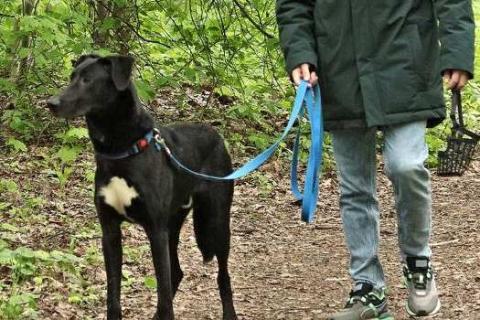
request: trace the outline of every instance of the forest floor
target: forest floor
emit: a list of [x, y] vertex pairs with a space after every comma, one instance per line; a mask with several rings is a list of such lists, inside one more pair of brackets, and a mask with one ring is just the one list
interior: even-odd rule
[[[322, 179], [315, 223], [308, 225], [300, 221], [300, 210], [290, 193], [287, 161], [275, 159], [247, 179], [236, 183], [231, 222], [232, 236], [230, 264], [235, 306], [240, 319], [317, 319], [342, 307], [351, 288], [348, 272], [348, 253], [345, 246], [338, 206], [338, 181], [334, 173], [326, 173]], [[75, 268], [80, 275], [74, 276], [60, 266], [40, 270], [45, 277], [26, 281], [22, 288], [37, 294], [38, 319], [105, 319], [105, 301], [106, 281], [101, 252], [100, 233], [92, 200], [92, 183], [85, 177], [93, 168], [92, 152], [84, 152], [78, 160], [76, 169], [65, 186], [61, 188], [49, 169], [45, 156], [53, 145], [46, 139], [39, 141], [24, 154], [0, 153], [0, 178], [14, 180], [18, 185], [21, 193], [0, 195], [0, 200], [11, 205], [1, 208], [0, 222], [16, 226], [20, 232], [12, 233], [2, 229], [0, 235], [13, 247], [23, 246], [38, 250], [70, 252], [82, 260]], [[440, 177], [433, 173], [433, 232], [431, 243], [434, 254], [434, 263], [442, 304], [441, 312], [433, 319], [480, 319], [480, 200], [480, 161], [474, 161], [471, 170], [461, 177]], [[181, 235], [180, 258], [185, 275], [174, 302], [176, 318], [186, 320], [221, 319], [221, 307], [216, 282], [216, 261], [204, 265], [194, 240], [191, 218], [188, 218]], [[155, 302], [155, 290], [145, 283], [154, 275], [148, 243], [143, 230], [135, 225], [125, 224], [123, 229], [124, 239], [124, 275], [122, 291], [122, 304], [124, 319], [150, 319], [154, 312]], [[402, 271], [397, 244], [397, 223], [391, 185], [379, 168], [378, 193], [381, 209], [381, 239], [380, 258], [384, 267], [388, 282], [390, 306], [397, 319], [409, 319], [404, 310], [406, 292], [402, 284]], [[173, 109], [166, 108], [155, 115], [165, 123], [178, 117]], [[30, 204], [34, 209], [28, 213], [12, 210], [28, 203], [30, 199], [42, 199], [40, 204]], [[0, 267], [0, 278], [8, 276], [9, 270]], [[3, 287], [0, 293], [5, 298], [9, 291]], [[244, 160], [234, 158], [237, 165]], [[81, 297], [75, 300], [73, 293]]]

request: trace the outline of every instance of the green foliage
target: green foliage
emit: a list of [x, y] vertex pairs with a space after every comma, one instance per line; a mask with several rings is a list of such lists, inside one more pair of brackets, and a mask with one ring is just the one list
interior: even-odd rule
[[135, 83], [140, 100], [141, 99], [144, 101], [149, 101], [153, 99], [155, 95], [155, 91], [144, 81], [140, 80], [136, 80]]
[[13, 151], [18, 152], [26, 152], [27, 150], [27, 146], [21, 141], [12, 137], [11, 137], [7, 140], [6, 145], [9, 146]]
[[60, 159], [62, 165], [65, 165], [73, 163], [77, 158], [79, 152], [78, 148], [65, 146], [59, 149], [57, 153], [57, 158]]
[[155, 278], [151, 276], [148, 276], [144, 278], [144, 285], [148, 288], [154, 290], [156, 290], [157, 286], [157, 283], [156, 278]]
[[[33, 107], [39, 97], [53, 93], [67, 81], [71, 68], [71, 62], [81, 54], [93, 52], [104, 54], [120, 52], [126, 45], [131, 54], [137, 58], [138, 74], [135, 81], [141, 99], [147, 102], [153, 100], [158, 89], [165, 87], [180, 88], [185, 85], [201, 88], [208, 87], [218, 96], [231, 98], [232, 102], [219, 120], [243, 120], [246, 126], [242, 133], [227, 130], [224, 134], [233, 150], [256, 152], [272, 143], [282, 129], [270, 120], [286, 115], [290, 108], [294, 92], [284, 72], [275, 19], [274, 0], [233, 1], [229, 0], [152, 1], [140, 0], [133, 7], [129, 1], [111, 0], [103, 17], [99, 14], [99, 2], [66, 0], [35, 2], [35, 9], [28, 13], [20, 0], [4, 1], [0, 20], [0, 92], [14, 103], [15, 107], [4, 111], [0, 119], [8, 130], [4, 130], [7, 148], [16, 153], [28, 152], [29, 145], [45, 128], [45, 111]], [[62, 145], [54, 147], [54, 172], [63, 187], [74, 172], [74, 164], [83, 150], [87, 134], [85, 128], [73, 128], [55, 135]], [[479, 85], [474, 80], [464, 93], [467, 124], [473, 129], [480, 124]], [[435, 167], [437, 151], [444, 148], [449, 125], [443, 125], [428, 132], [427, 141], [430, 147], [429, 165]], [[327, 142], [325, 155], [327, 168], [331, 168], [331, 145]], [[473, 2], [478, 21], [480, 2]], [[303, 151], [308, 147], [308, 141], [302, 141]], [[89, 172], [86, 179], [92, 181], [93, 173]], [[477, 58], [475, 68], [478, 73], [480, 63]], [[104, 41], [98, 41], [98, 34], [103, 35]]]
[[[136, 83], [140, 97], [145, 101], [151, 101], [160, 87], [170, 86], [177, 87], [187, 84], [197, 87], [209, 86], [217, 95], [236, 97], [235, 102], [229, 107], [225, 117], [245, 119], [248, 123], [246, 135], [236, 137], [233, 133], [225, 137], [232, 140], [235, 148], [249, 146], [257, 150], [271, 143], [279, 132], [278, 128], [273, 128], [268, 119], [289, 110], [293, 93], [285, 76], [277, 35], [273, 0], [241, 1], [220, 0], [216, 1], [195, 0], [191, 1], [139, 1], [134, 9], [125, 1], [115, 1], [101, 21], [97, 21], [98, 7], [91, 3], [66, 0], [45, 3], [39, 2], [33, 14], [25, 15], [19, 10], [21, 1], [7, 1], [4, 11], [7, 15], [1, 18], [0, 31], [0, 46], [6, 50], [0, 50], [0, 89], [13, 98], [20, 108], [6, 111], [1, 120], [10, 127], [14, 135], [8, 138], [8, 147], [17, 152], [25, 152], [29, 141], [37, 132], [38, 124], [29, 102], [22, 89], [27, 85], [31, 94], [51, 94], [65, 81], [71, 69], [70, 62], [81, 54], [90, 52], [109, 53], [121, 50], [121, 43], [115, 39], [121, 27], [128, 29], [124, 40], [137, 60], [139, 74]], [[436, 152], [444, 146], [442, 140], [446, 133], [446, 127], [431, 132], [427, 138], [431, 148], [430, 164], [435, 165]], [[17, 82], [9, 77], [13, 63], [26, 58], [29, 65], [23, 82]], [[472, 111], [478, 110], [478, 96], [471, 87], [467, 92], [466, 103], [472, 106]], [[61, 150], [57, 156], [62, 160], [75, 158], [75, 150]], [[71, 172], [57, 167], [59, 179], [63, 185]], [[107, 39], [105, 43], [96, 43], [95, 32], [103, 33]], [[32, 44], [22, 48], [21, 40], [28, 38]], [[478, 115], [471, 124], [478, 125]]]
[[62, 189], [68, 181], [70, 176], [74, 173], [74, 164], [83, 150], [84, 150], [87, 143], [88, 135], [88, 131], [84, 128], [73, 127], [63, 132], [58, 132], [55, 136], [62, 144], [53, 156], [53, 162], [54, 172]]
[[19, 188], [18, 187], [17, 183], [15, 181], [8, 179], [2, 179], [4, 178], [0, 179], [0, 192], [4, 192], [17, 193]]
[[29, 113], [28, 115], [28, 111], [20, 109], [13, 110], [7, 110], [2, 116], [3, 123], [8, 125], [13, 132], [18, 134], [22, 137], [27, 140], [31, 138], [35, 129], [35, 125], [30, 119], [34, 118]]
[[7, 320], [28, 319], [37, 319], [37, 314], [36, 310], [37, 306], [37, 301], [38, 297], [33, 294], [25, 292], [20, 292], [12, 294], [7, 300], [0, 300], [0, 311], [1, 319]]
[[[134, 8], [126, 1], [112, 1], [105, 17], [100, 17], [97, 2], [82, 2], [70, 0], [61, 0], [53, 2], [36, 2], [36, 7], [30, 15], [21, 10], [22, 0], [11, 0], [4, 7], [5, 16], [0, 17], [0, 91], [11, 99], [15, 106], [14, 110], [7, 110], [1, 120], [9, 126], [9, 147], [16, 152], [25, 152], [31, 139], [39, 134], [45, 126], [37, 122], [46, 116], [32, 106], [32, 98], [53, 93], [66, 82], [71, 68], [70, 61], [76, 59], [80, 54], [94, 52], [105, 54], [119, 52], [123, 46], [116, 38], [121, 32], [131, 54], [137, 58], [138, 74], [136, 83], [141, 100], [151, 101], [159, 88], [167, 86], [179, 88], [185, 84], [197, 87], [208, 87], [219, 96], [235, 96], [235, 101], [222, 116], [245, 119], [248, 123], [246, 139], [241, 135], [236, 147], [251, 147], [258, 148], [272, 142], [276, 135], [269, 121], [270, 115], [283, 114], [282, 109], [291, 107], [283, 103], [278, 104], [278, 93], [289, 86], [283, 70], [277, 36], [273, 0], [253, 1], [207, 1], [203, 0], [183, 1], [139, 1]], [[74, 151], [61, 150], [55, 168], [60, 184], [64, 185], [72, 173], [65, 157], [67, 152], [74, 159]], [[104, 34], [105, 42], [97, 41], [96, 33]], [[15, 68], [19, 63], [25, 66], [20, 69], [20, 76], [16, 75]], [[126, 34], [121, 28], [127, 29]]]
[[[99, 299], [98, 295], [91, 292], [87, 289], [83, 289], [84, 286], [80, 271], [83, 268], [81, 259], [72, 254], [56, 250], [49, 251], [41, 250], [34, 250], [28, 247], [21, 246], [14, 249], [9, 248], [8, 243], [0, 239], [0, 264], [2, 267], [2, 277], [0, 280], [0, 311], [1, 319], [37, 319], [37, 302], [40, 295], [39, 293], [42, 287], [48, 284], [51, 279], [52, 274], [61, 270], [67, 278], [71, 278], [69, 288], [70, 294], [68, 300], [71, 303], [81, 303]], [[3, 223], [0, 226], [0, 232], [13, 232], [17, 233], [23, 231], [12, 225]], [[9, 294], [5, 296], [1, 292], [8, 289]], [[26, 288], [36, 288], [32, 290]]]
[[76, 256], [56, 250], [49, 252], [41, 250], [35, 250], [25, 247], [19, 247], [13, 250], [8, 249], [4, 242], [4, 246], [0, 248], [0, 264], [10, 269], [10, 275], [14, 283], [20, 283], [31, 279], [38, 274], [39, 266], [43, 267], [57, 265], [70, 270], [75, 270], [75, 264], [79, 262], [79, 260]]
[[59, 133], [55, 136], [60, 139], [61, 139], [63, 143], [73, 144], [78, 143], [85, 142], [88, 137], [88, 130], [85, 128], [80, 128], [74, 127], [69, 129], [64, 133]]
[[[2, 315], [2, 319], [28, 319], [35, 318], [38, 295], [35, 291], [31, 292], [24, 290], [23, 284], [29, 282], [38, 287], [42, 284], [44, 276], [41, 275], [51, 268], [59, 268], [75, 274], [78, 264], [80, 260], [76, 256], [66, 253], [54, 250], [50, 252], [42, 250], [33, 250], [27, 247], [18, 247], [15, 249], [10, 249], [5, 241], [0, 240], [0, 263], [3, 269], [3, 274], [7, 271], [8, 276], [4, 278], [0, 279], [0, 293], [7, 282], [10, 283], [10, 295], [6, 297], [0, 295], [0, 315]], [[0, 230], [14, 232], [19, 232], [18, 228], [12, 225], [6, 224], [0, 224]]]

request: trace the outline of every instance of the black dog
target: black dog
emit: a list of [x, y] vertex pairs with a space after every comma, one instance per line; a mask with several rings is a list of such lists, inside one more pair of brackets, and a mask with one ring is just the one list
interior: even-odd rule
[[233, 193], [233, 183], [203, 181], [177, 170], [170, 162], [163, 151], [156, 148], [155, 143], [160, 137], [177, 157], [193, 170], [223, 177], [232, 171], [231, 161], [220, 136], [210, 126], [199, 124], [180, 124], [155, 128], [153, 118], [142, 108], [130, 78], [134, 61], [131, 57], [119, 56], [102, 57], [94, 55], [81, 56], [75, 65], [70, 84], [59, 96], [50, 98], [47, 103], [52, 112], [59, 117], [68, 118], [85, 115], [89, 132], [96, 154], [95, 203], [103, 234], [102, 240], [107, 276], [107, 319], [121, 319], [120, 293], [122, 254], [120, 224], [127, 220], [141, 225], [147, 233], [151, 248], [156, 275], [158, 300], [157, 309], [154, 319], [174, 319], [172, 300], [183, 277], [177, 254], [180, 230], [189, 210], [193, 208], [194, 231], [198, 245], [205, 261], [209, 261], [217, 257], [219, 271], [217, 279], [223, 308], [223, 319], [236, 319], [228, 270], [228, 261], [230, 242], [230, 209]]

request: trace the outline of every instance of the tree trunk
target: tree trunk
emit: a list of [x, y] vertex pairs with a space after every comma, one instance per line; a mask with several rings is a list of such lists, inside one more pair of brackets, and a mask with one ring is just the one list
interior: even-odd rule
[[[32, 37], [28, 35], [24, 35], [18, 39], [13, 47], [15, 48], [13, 52], [14, 54], [10, 68], [10, 77], [11, 81], [21, 87], [25, 82], [28, 71], [33, 59], [32, 58], [31, 54], [27, 57], [21, 57], [20, 54], [21, 50], [30, 48], [32, 41]], [[23, 0], [22, 3], [21, 10], [22, 16], [27, 16], [32, 15], [35, 5], [34, 0]], [[20, 31], [20, 19], [16, 19], [14, 26], [14, 32]]]
[[105, 48], [107, 45], [109, 37], [109, 31], [100, 28], [103, 22], [109, 15], [110, 8], [110, 4], [108, 0], [97, 0], [96, 3], [93, 0], [91, 3], [95, 11], [93, 28], [94, 28], [92, 36], [95, 47], [100, 48]]
[[135, 1], [131, 1], [123, 4], [119, 4], [115, 3], [112, 12], [112, 16], [117, 19], [118, 24], [114, 31], [115, 33], [115, 47], [118, 52], [123, 55], [127, 55], [129, 52], [129, 44], [133, 33], [131, 28], [133, 27], [132, 22], [136, 17], [136, 12]]
[[[136, 8], [135, 1], [126, 2], [122, 4], [109, 0], [97, 0], [96, 5], [93, 3], [95, 11], [95, 20], [93, 34], [93, 40], [96, 47], [100, 48], [113, 47], [114, 51], [125, 55], [129, 53], [129, 43], [132, 37], [132, 27], [133, 29], [132, 21], [135, 21], [136, 17]], [[106, 18], [114, 18], [116, 21], [115, 27], [110, 30], [99, 29]]]

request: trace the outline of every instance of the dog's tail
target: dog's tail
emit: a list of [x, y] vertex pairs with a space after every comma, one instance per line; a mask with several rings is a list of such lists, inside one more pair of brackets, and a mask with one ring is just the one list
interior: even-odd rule
[[199, 248], [202, 254], [204, 263], [210, 262], [213, 258], [215, 254], [214, 245], [212, 237], [212, 232], [208, 215], [208, 212], [205, 212], [205, 209], [200, 206], [195, 206], [193, 213], [194, 229], [196, 241]]
[[[203, 256], [204, 263], [206, 263], [212, 260], [215, 255], [220, 259], [228, 258], [230, 243], [230, 214], [231, 194], [233, 191], [233, 184], [227, 183], [222, 186], [217, 184], [211, 186], [210, 190], [200, 195], [194, 196], [193, 201], [193, 217], [195, 237], [199, 248]], [[225, 196], [219, 196], [224, 192]]]

